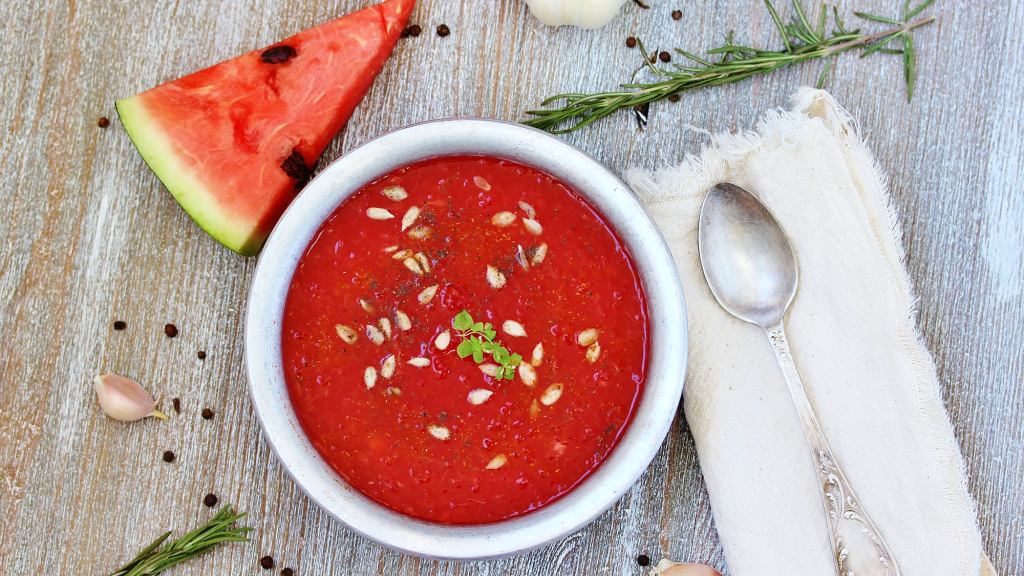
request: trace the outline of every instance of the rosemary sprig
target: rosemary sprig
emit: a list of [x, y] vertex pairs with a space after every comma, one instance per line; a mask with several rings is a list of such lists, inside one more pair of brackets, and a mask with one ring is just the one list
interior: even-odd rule
[[[525, 124], [555, 133], [568, 133], [585, 127], [620, 110], [635, 109], [680, 93], [699, 88], [729, 84], [806, 61], [825, 59], [825, 65], [818, 79], [819, 86], [824, 84], [836, 55], [856, 49], [862, 49], [862, 57], [876, 53], [902, 54], [908, 101], [913, 97], [916, 74], [915, 54], [911, 31], [934, 22], [935, 16], [917, 17], [935, 2], [926, 0], [913, 7], [905, 0], [900, 20], [863, 12], [855, 12], [856, 17], [892, 26], [877, 33], [865, 34], [858, 29], [848, 30], [835, 7], [831, 9], [833, 30], [826, 34], [829, 9], [823, 2], [814, 21], [808, 18], [799, 0], [792, 0], [794, 15], [790, 23], [785, 24], [770, 0], [763, 1], [782, 39], [784, 48], [780, 50], [769, 50], [736, 44], [730, 33], [724, 45], [706, 51], [708, 58], [703, 58], [678, 48], [674, 52], [692, 61], [667, 68], [656, 66], [640, 42], [644, 64], [636, 71], [647, 70], [655, 77], [651, 82], [631, 81], [620, 86], [621, 90], [597, 93], [565, 93], [549, 97], [540, 104], [545, 107], [557, 103], [560, 107], [530, 110]], [[901, 48], [892, 48], [893, 42]]]
[[166, 545], [164, 544], [171, 534], [169, 530], [140, 551], [131, 561], [107, 576], [154, 576], [177, 564], [201, 555], [222, 542], [244, 542], [249, 540], [246, 534], [251, 528], [234, 526], [235, 522], [244, 517], [245, 513], [237, 513], [229, 506], [225, 506], [203, 525]]
[[512, 353], [499, 342], [495, 341], [496, 332], [491, 324], [475, 321], [467, 310], [462, 310], [453, 318], [452, 325], [462, 339], [456, 350], [460, 358], [472, 357], [478, 365], [484, 361], [484, 354], [489, 354], [500, 368], [495, 378], [510, 380], [514, 378], [515, 370], [522, 361], [521, 355]]

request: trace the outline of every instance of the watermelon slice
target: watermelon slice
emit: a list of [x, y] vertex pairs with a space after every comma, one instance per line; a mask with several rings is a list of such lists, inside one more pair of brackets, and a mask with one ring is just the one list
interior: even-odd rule
[[407, 21], [416, 0], [389, 0], [305, 31], [266, 48], [243, 55], [115, 103], [124, 128], [147, 164], [199, 226], [227, 247], [243, 254], [255, 254], [288, 204], [309, 177], [321, 153], [350, 116], [390, 54]]

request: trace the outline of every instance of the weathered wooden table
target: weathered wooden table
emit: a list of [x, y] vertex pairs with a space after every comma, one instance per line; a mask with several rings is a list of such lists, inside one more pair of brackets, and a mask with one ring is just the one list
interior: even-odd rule
[[[0, 3], [0, 445], [0, 572], [7, 574], [97, 574], [112, 569], [164, 529], [190, 527], [208, 514], [201, 501], [208, 491], [248, 512], [254, 541], [226, 547], [178, 569], [176, 574], [255, 574], [264, 553], [304, 574], [639, 574], [638, 553], [707, 562], [725, 568], [691, 439], [681, 418], [642, 481], [596, 523], [557, 544], [519, 558], [472, 564], [426, 561], [393, 553], [346, 530], [309, 502], [279, 468], [263, 440], [246, 391], [241, 348], [242, 311], [255, 260], [234, 255], [197, 229], [147, 169], [115, 119], [107, 130], [96, 127], [99, 116], [115, 117], [112, 101], [368, 4], [367, 0], [166, 2], [154, 0], [44, 0]], [[899, 58], [840, 59], [830, 87], [855, 116], [886, 173], [904, 220], [908, 260], [920, 298], [919, 317], [968, 466], [985, 545], [1001, 575], [1024, 574], [1024, 197], [1017, 182], [1024, 168], [1024, 54], [1020, 42], [1024, 3], [939, 2], [939, 22], [917, 34], [921, 73], [915, 101], [906, 104]], [[627, 3], [620, 18], [599, 31], [545, 28], [529, 16], [520, 0], [481, 1], [423, 0], [413, 15], [426, 33], [403, 41], [345, 131], [325, 154], [325, 163], [376, 135], [412, 122], [455, 115], [517, 119], [544, 96], [566, 90], [609, 88], [628, 75], [640, 56], [622, 41], [636, 33], [652, 47], [704, 48], [731, 29], [748, 41], [778, 43], [760, 1], [713, 3], [653, 0], [649, 11]], [[565, 138], [618, 171], [632, 165], [654, 168], [698, 150], [700, 142], [682, 123], [717, 131], [749, 126], [762, 110], [783, 105], [798, 86], [815, 82], [820, 67], [808, 64], [737, 85], [688, 94], [678, 104], [656, 104], [644, 133], [625, 113]], [[95, 405], [91, 378], [107, 369], [131, 375], [167, 398], [181, 397], [181, 415], [128, 425], [106, 419]], [[859, 0], [844, 7], [894, 13], [901, 1]], [[168, 321], [181, 328], [174, 340], [163, 336]], [[432, 33], [443, 22], [453, 30], [446, 39]], [[173, 465], [160, 461], [167, 448], [178, 453]], [[203, 406], [217, 411], [213, 420], [200, 419]], [[677, 7], [685, 14], [677, 23], [668, 14]], [[128, 323], [122, 332], [111, 329], [115, 319]]]

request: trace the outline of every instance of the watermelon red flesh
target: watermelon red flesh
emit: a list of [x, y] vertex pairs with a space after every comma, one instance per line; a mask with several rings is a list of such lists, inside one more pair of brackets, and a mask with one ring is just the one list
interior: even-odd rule
[[207, 232], [230, 249], [245, 254], [256, 253], [328, 144], [349, 118], [392, 51], [416, 0], [389, 0], [292, 36], [267, 48], [253, 51], [115, 103], [126, 131], [144, 159], [184, 209]]

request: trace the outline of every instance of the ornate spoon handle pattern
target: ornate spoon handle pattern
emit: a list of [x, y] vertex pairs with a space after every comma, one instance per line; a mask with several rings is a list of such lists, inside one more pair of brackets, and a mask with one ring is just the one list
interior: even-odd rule
[[900, 576], [900, 571], [890, 550], [879, 531], [861, 506], [842, 470], [832, 453], [810, 404], [790, 351], [782, 322], [765, 330], [772, 344], [802, 425], [820, 483], [821, 491], [837, 574], [841, 576]]

